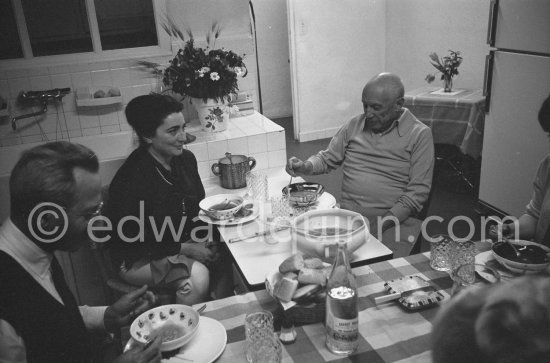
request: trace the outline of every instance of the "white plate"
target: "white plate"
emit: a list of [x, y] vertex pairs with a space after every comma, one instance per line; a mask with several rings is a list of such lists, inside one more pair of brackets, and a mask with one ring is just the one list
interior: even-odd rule
[[[215, 361], [224, 351], [227, 341], [227, 334], [223, 325], [216, 320], [207, 317], [201, 316], [198, 330], [194, 338], [182, 348], [176, 356], [171, 358], [162, 360], [163, 363], [179, 363], [185, 361], [191, 361], [195, 363], [210, 363]], [[124, 352], [132, 348], [135, 344], [139, 344], [131, 337], [124, 349]]]
[[235, 218], [230, 219], [226, 220], [219, 220], [213, 219], [207, 215], [201, 210], [198, 215], [199, 219], [207, 223], [211, 224], [220, 225], [224, 225], [229, 226], [243, 224], [251, 221], [255, 219], [259, 216], [259, 207], [257, 203], [253, 203], [252, 214], [245, 217]]

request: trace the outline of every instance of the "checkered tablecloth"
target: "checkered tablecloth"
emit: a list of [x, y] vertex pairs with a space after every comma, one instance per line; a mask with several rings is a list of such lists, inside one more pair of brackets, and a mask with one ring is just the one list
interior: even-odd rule
[[[377, 306], [374, 302], [374, 297], [386, 294], [383, 286], [384, 282], [404, 276], [416, 274], [427, 280], [435, 287], [441, 291], [445, 298], [442, 304], [448, 299], [452, 281], [447, 273], [433, 270], [429, 265], [429, 254], [425, 253], [381, 262], [352, 269], [357, 278], [359, 301], [359, 319], [360, 341], [358, 350], [349, 357], [338, 356], [329, 352], [325, 346], [325, 329], [322, 323], [301, 326], [296, 328], [298, 334], [296, 342], [290, 345], [283, 345], [283, 362], [326, 362], [330, 361], [383, 362], [430, 362], [430, 334], [433, 318], [439, 310], [439, 306], [416, 312], [408, 312], [395, 302], [390, 302]], [[218, 362], [245, 362], [244, 349], [245, 334], [244, 329], [244, 318], [247, 313], [260, 310], [278, 311], [279, 306], [264, 290], [206, 303], [207, 308], [203, 315], [220, 321], [226, 329], [228, 338], [226, 348]]]
[[485, 115], [484, 109], [485, 99], [481, 90], [473, 90], [457, 89], [451, 94], [438, 93], [438, 87], [424, 87], [406, 92], [404, 105], [421, 121], [431, 128], [435, 143], [454, 145], [459, 147], [463, 153], [469, 155], [475, 159], [480, 158], [482, 149]]

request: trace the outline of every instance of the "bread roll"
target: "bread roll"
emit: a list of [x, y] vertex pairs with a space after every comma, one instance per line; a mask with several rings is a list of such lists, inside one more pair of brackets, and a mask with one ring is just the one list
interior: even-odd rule
[[319, 269], [304, 268], [299, 271], [298, 277], [298, 281], [302, 284], [316, 284], [324, 286], [326, 285], [327, 278], [323, 270]]
[[284, 277], [275, 284], [273, 293], [275, 297], [284, 302], [289, 302], [292, 298], [298, 287], [298, 281], [294, 279], [290, 279], [286, 277]]
[[304, 260], [302, 255], [300, 254], [296, 254], [291, 256], [286, 259], [280, 264], [279, 269], [280, 273], [284, 274], [288, 272], [296, 272], [304, 268]]
[[318, 258], [305, 258], [304, 260], [304, 264], [306, 268], [319, 269], [324, 267], [323, 262]]
[[283, 273], [283, 277], [286, 277], [290, 279], [296, 280], [298, 276], [299, 275], [295, 272], [288, 272], [284, 274]]

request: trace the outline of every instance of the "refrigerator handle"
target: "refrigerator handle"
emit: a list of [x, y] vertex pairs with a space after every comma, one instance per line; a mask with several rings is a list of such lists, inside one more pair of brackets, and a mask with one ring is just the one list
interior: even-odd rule
[[488, 26], [487, 35], [487, 42], [490, 46], [494, 46], [495, 44], [495, 39], [497, 22], [498, 0], [491, 0], [490, 3], [490, 9]]
[[483, 86], [483, 94], [485, 97], [485, 113], [489, 113], [490, 109], [491, 90], [492, 84], [493, 73], [494, 57], [494, 51], [490, 51], [490, 53], [486, 56], [485, 63], [484, 83]]

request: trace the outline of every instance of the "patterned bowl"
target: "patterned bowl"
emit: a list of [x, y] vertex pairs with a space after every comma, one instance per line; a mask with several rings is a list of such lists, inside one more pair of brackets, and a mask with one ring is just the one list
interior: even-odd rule
[[143, 313], [134, 320], [130, 327], [130, 333], [133, 339], [144, 344], [151, 340], [155, 336], [160, 334], [162, 341], [160, 351], [170, 351], [179, 348], [191, 340], [198, 330], [200, 319], [199, 313], [194, 309], [186, 305], [176, 304], [160, 306], [149, 310]]
[[208, 216], [213, 219], [220, 220], [227, 220], [233, 218], [237, 212], [242, 208], [244, 199], [241, 196], [233, 194], [219, 194], [212, 196], [208, 197], [202, 200], [199, 204], [200, 209]]

